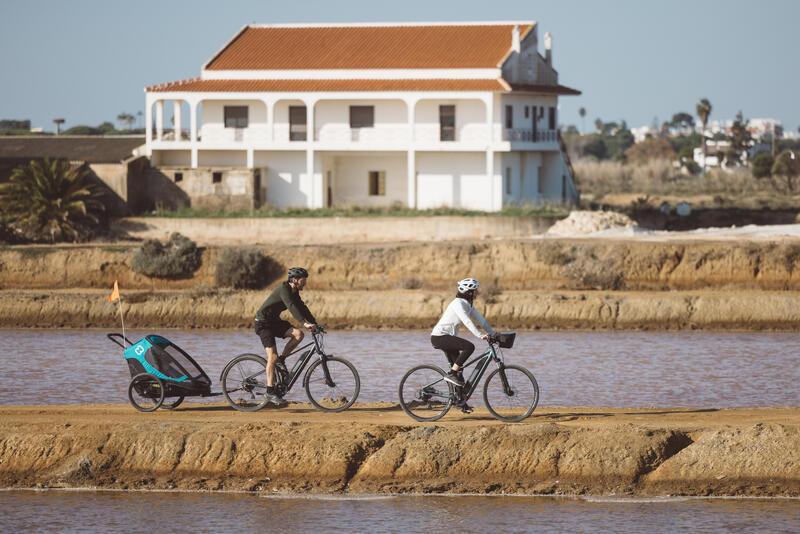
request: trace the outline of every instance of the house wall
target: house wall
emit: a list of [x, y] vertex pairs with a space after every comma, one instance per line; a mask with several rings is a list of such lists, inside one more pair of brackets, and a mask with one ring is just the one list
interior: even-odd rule
[[[557, 97], [544, 95], [525, 95], [503, 94], [499, 102], [500, 108], [500, 123], [502, 128], [505, 128], [506, 118], [505, 105], [512, 105], [513, 117], [513, 129], [531, 130], [533, 118], [532, 107], [544, 108], [543, 112], [537, 116], [537, 127], [539, 131], [548, 129], [548, 111], [550, 107], [556, 107], [556, 127], [558, 123]], [[529, 118], [525, 117], [525, 106], [529, 106]]]
[[479, 100], [447, 99], [432, 99], [418, 101], [415, 107], [415, 128], [414, 137], [415, 141], [435, 145], [440, 144], [440, 128], [439, 105], [455, 105], [456, 138], [456, 142], [485, 142], [487, 137], [486, 114], [486, 107], [483, 101]]
[[[258, 100], [203, 100], [202, 105], [202, 123], [199, 129], [199, 133], [203, 141], [212, 142], [264, 142], [268, 140], [267, 129], [267, 108], [265, 102]], [[241, 130], [242, 139], [236, 139], [236, 128], [226, 128], [224, 124], [224, 106], [248, 106], [248, 128]]]
[[198, 166], [217, 166], [238, 167], [236, 166], [246, 167], [247, 163], [247, 154], [245, 150], [198, 150]]
[[[404, 152], [397, 154], [383, 154], [327, 157], [323, 158], [323, 172], [331, 171], [332, 201], [336, 205], [387, 206], [397, 202], [407, 205], [408, 195], [407, 156]], [[385, 196], [369, 195], [369, 171], [385, 171]]]
[[[264, 198], [266, 203], [280, 208], [289, 207], [305, 207], [309, 205], [311, 192], [311, 181], [306, 174], [306, 151], [255, 151], [254, 156], [255, 166], [263, 168], [261, 182], [262, 190], [260, 198]], [[315, 162], [315, 168], [319, 170], [318, 166]]]
[[431, 152], [416, 152], [417, 181], [417, 204], [420, 209], [440, 207], [444, 205], [469, 209], [484, 210], [492, 210], [492, 181], [486, 177], [486, 161], [484, 152], [465, 152], [453, 153]]
[[407, 142], [409, 137], [407, 131], [408, 111], [405, 102], [398, 100], [333, 100], [318, 102], [315, 107], [315, 126], [318, 140], [321, 142], [350, 143], [353, 135], [350, 126], [350, 106], [374, 106], [374, 128], [361, 128], [358, 133], [358, 141], [363, 144], [372, 141], [396, 141]]
[[[172, 208], [185, 206], [223, 210], [253, 209], [256, 205], [254, 185], [254, 169], [213, 166], [193, 168], [180, 166], [169, 167], [162, 166], [149, 176], [151, 188], [154, 184], [157, 192], [154, 196], [154, 205]], [[222, 173], [221, 182], [214, 184], [212, 175], [216, 172]], [[180, 172], [181, 180], [176, 182], [176, 176]]]
[[553, 204], [564, 202], [563, 193], [563, 177], [568, 175], [568, 170], [560, 152], [554, 152], [552, 153], [543, 153], [543, 164], [542, 168], [543, 178], [543, 188], [542, 201]]

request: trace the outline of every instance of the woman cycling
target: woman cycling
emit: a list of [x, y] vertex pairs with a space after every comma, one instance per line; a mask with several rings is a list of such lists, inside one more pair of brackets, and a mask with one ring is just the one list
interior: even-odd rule
[[[484, 340], [496, 334], [487, 322], [474, 307], [473, 302], [478, 293], [479, 282], [472, 278], [465, 278], [457, 283], [458, 292], [455, 299], [449, 304], [443, 315], [434, 327], [431, 334], [431, 342], [433, 347], [444, 352], [451, 366], [450, 370], [445, 377], [445, 380], [459, 387], [464, 386], [464, 380], [460, 368], [473, 352], [475, 347], [471, 342], [456, 336], [461, 322], [476, 336]], [[473, 320], [479, 324], [486, 334], [481, 334]], [[472, 410], [463, 402], [464, 412]]]

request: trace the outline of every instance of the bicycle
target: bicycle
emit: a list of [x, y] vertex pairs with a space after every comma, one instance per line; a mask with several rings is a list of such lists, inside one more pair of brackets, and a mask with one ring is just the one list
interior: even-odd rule
[[[277, 394], [281, 396], [288, 394], [315, 354], [318, 358], [309, 367], [303, 378], [303, 386], [309, 400], [316, 409], [328, 412], [339, 412], [348, 408], [355, 402], [360, 390], [360, 379], [356, 368], [347, 360], [327, 354], [324, 349], [324, 339], [325, 329], [319, 325], [312, 333], [312, 341], [288, 354], [288, 358], [304, 350], [290, 370], [283, 366], [276, 364], [274, 387]], [[264, 407], [269, 402], [266, 397], [266, 358], [252, 353], [245, 353], [235, 357], [226, 365], [221, 374], [222, 392], [229, 404], [238, 411], [256, 411]]]
[[500, 348], [512, 348], [516, 333], [508, 332], [488, 338], [488, 350], [464, 364], [463, 369], [476, 365], [463, 387], [458, 387], [445, 380], [446, 373], [436, 365], [424, 364], [411, 368], [401, 379], [399, 387], [399, 398], [402, 409], [412, 418], [418, 421], [435, 421], [444, 416], [455, 402], [466, 403], [474, 392], [491, 362], [497, 363], [498, 367], [487, 376], [483, 389], [483, 400], [488, 410], [495, 419], [507, 422], [516, 422], [524, 420], [535, 410], [539, 399], [539, 387], [532, 373], [523, 367], [515, 365], [506, 365]]

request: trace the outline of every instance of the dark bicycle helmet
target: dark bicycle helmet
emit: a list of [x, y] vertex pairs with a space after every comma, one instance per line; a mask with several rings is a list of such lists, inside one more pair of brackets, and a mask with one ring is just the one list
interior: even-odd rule
[[308, 271], [301, 267], [293, 267], [288, 270], [288, 278], [291, 279], [308, 278]]

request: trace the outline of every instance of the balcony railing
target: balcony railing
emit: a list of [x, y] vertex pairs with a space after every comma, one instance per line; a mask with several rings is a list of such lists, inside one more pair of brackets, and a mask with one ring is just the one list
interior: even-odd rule
[[558, 130], [540, 130], [534, 131], [530, 129], [503, 129], [503, 140], [506, 141], [529, 142], [556, 142], [558, 137]]

